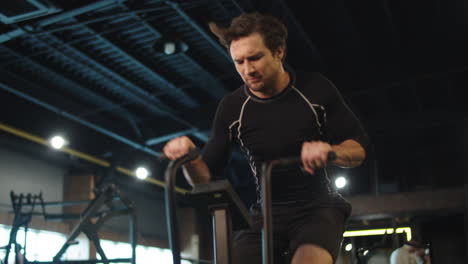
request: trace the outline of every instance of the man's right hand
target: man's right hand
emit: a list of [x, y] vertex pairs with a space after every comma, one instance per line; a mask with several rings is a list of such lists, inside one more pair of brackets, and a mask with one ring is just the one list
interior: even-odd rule
[[[211, 178], [209, 169], [206, 164], [202, 159], [200, 155], [199, 157], [187, 163], [183, 167], [184, 176], [192, 187], [195, 183], [205, 183], [209, 182]], [[173, 139], [166, 143], [163, 149], [163, 153], [168, 159], [173, 160], [177, 159], [189, 153], [190, 150], [196, 148], [195, 144], [186, 136], [182, 136]]]
[[167, 142], [163, 149], [163, 153], [168, 159], [173, 160], [177, 159], [189, 153], [190, 150], [196, 148], [195, 144], [186, 136], [181, 136], [183, 137], [177, 137]]

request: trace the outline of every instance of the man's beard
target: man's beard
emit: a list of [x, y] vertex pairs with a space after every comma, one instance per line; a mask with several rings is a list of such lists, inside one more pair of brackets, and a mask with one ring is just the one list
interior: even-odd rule
[[253, 85], [246, 83], [246, 84], [249, 89], [253, 91], [260, 92], [264, 90], [265, 90], [265, 83], [261, 82], [263, 83], [258, 83], [254, 85]]
[[272, 79], [267, 79], [261, 78], [262, 81], [252, 85], [246, 82], [247, 87], [252, 91], [259, 92], [267, 92], [273, 89], [275, 81]]

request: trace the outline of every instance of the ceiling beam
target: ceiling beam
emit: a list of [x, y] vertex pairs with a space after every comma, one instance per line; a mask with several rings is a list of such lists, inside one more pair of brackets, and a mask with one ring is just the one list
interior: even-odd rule
[[178, 4], [172, 1], [164, 1], [164, 3], [172, 7], [179, 15], [181, 17], [199, 33], [214, 49], [216, 51], [227, 60], [230, 61], [232, 60], [225, 49], [221, 47], [221, 45], [217, 42], [206, 32], [191, 18], [188, 15], [185, 11], [180, 8]]
[[217, 99], [221, 99], [222, 97], [228, 93], [221, 81], [216, 78], [210, 73], [208, 72], [204, 69], [196, 62], [190, 57], [185, 54], [181, 54], [180, 56], [181, 56], [187, 61], [194, 67], [196, 68], [199, 73], [202, 73], [198, 77], [209, 82], [212, 85], [205, 85], [201, 84], [198, 88], [203, 90], [212, 96]]

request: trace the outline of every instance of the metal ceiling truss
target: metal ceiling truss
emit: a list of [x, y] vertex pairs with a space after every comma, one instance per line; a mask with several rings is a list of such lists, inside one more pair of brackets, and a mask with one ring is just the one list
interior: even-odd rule
[[[219, 99], [228, 91], [223, 88], [223, 84], [185, 53], [181, 53], [171, 56], [154, 56], [153, 43], [163, 35], [150, 24], [135, 13], [132, 13], [131, 18], [140, 22], [142, 26], [120, 31], [118, 33], [118, 39], [132, 47], [126, 51], [129, 53], [132, 51], [143, 53], [142, 56], [151, 57], [157, 62], [161, 62], [166, 66], [170, 67], [172, 72], [178, 72], [178, 75], [185, 76], [192, 83], [198, 83], [199, 88], [203, 89], [216, 99]], [[169, 88], [165, 93], [174, 93], [171, 91], [181, 88], [177, 88], [172, 84], [168, 82], [165, 87]], [[206, 85], [206, 82], [200, 82], [199, 80], [201, 76], [205, 80], [210, 80], [210, 85]], [[123, 21], [113, 21], [109, 24], [110, 28], [112, 25]], [[128, 18], [125, 22], [129, 23]]]
[[[29, 58], [26, 57], [4, 46], [0, 46], [0, 54], [7, 54], [11, 57], [15, 58], [18, 62], [20, 60], [24, 63], [16, 63], [7, 68], [3, 68], [12, 74], [19, 75], [24, 79], [27, 76], [35, 76], [35, 79], [49, 80], [44, 86], [57, 88], [75, 96], [83, 99], [97, 107], [101, 108], [101, 111], [106, 111], [112, 114], [117, 118], [126, 120], [134, 129], [139, 136], [141, 133], [137, 127], [137, 118], [125, 109], [106, 98], [97, 94], [75, 82]], [[82, 109], [86, 109], [83, 106]]]
[[[188, 43], [190, 47], [190, 55], [201, 64], [201, 61], [208, 63], [203, 67], [216, 71], [232, 69], [232, 61], [226, 50], [210, 35], [202, 28], [183, 10], [172, 2], [166, 1], [166, 3], [170, 4], [173, 8], [172, 12], [166, 12], [158, 21], [158, 26], [165, 31], [162, 33], [169, 33], [175, 35]], [[235, 73], [232, 70], [231, 73]]]
[[[190, 128], [195, 128], [190, 123], [175, 115], [172, 110], [161, 109], [161, 106], [165, 108], [170, 108], [159, 101], [155, 96], [149, 95], [141, 88], [134, 85], [113, 71], [92, 59], [82, 52], [71, 46], [66, 44], [55, 36], [49, 35], [38, 38], [36, 37], [26, 39], [25, 47], [32, 47], [46, 49], [53, 49], [48, 53], [48, 61], [56, 60], [55, 63], [65, 70], [71, 71], [76, 76], [78, 74], [84, 78], [91, 78], [91, 83], [93, 82], [100, 86], [100, 89], [105, 89], [112, 94], [116, 94], [123, 97], [129, 102], [141, 105], [152, 114], [160, 116], [167, 116], [180, 123]], [[132, 87], [129, 90], [128, 84]], [[33, 42], [28, 44], [29, 40]], [[109, 79], [114, 77], [115, 80]], [[206, 137], [201, 137], [202, 140]], [[158, 104], [159, 108], [155, 106]]]
[[[194, 108], [201, 105], [183, 91], [191, 85], [182, 84], [181, 88], [164, 77], [142, 58], [155, 61], [172, 72], [172, 77], [185, 76], [193, 86], [203, 90], [216, 99], [220, 99], [227, 91], [219, 80], [195, 59], [185, 54], [169, 57], [157, 56], [152, 49], [153, 42], [162, 35], [151, 24], [139, 15], [139, 11], [129, 10], [122, 0], [104, 0], [42, 20], [33, 25], [18, 29], [17, 34], [10, 34], [9, 37], [19, 38], [20, 49], [34, 55], [24, 55], [12, 50], [4, 51], [10, 55], [5, 66], [12, 63], [23, 65], [28, 75], [46, 82], [55, 82], [54, 87], [80, 98], [85, 98], [91, 104], [100, 107], [87, 113], [95, 113], [112, 110], [121, 118], [127, 120], [140, 136], [141, 134], [137, 126], [138, 121], [134, 114], [125, 109], [121, 104], [138, 105], [154, 116], [167, 116], [189, 128], [172, 134], [191, 134], [203, 141], [207, 141], [207, 135], [176, 115], [174, 109], [163, 103], [157, 96], [167, 95], [186, 108]], [[159, 15], [158, 27], [168, 26], [182, 38], [190, 43], [191, 49], [198, 55], [208, 60], [212, 69], [222, 69], [232, 62], [227, 52], [176, 3], [169, 1], [162, 2], [172, 9], [177, 16], [164, 17], [167, 13]], [[115, 11], [116, 7], [128, 13], [103, 24], [105, 32], [114, 25], [124, 23], [127, 27], [114, 30], [112, 36], [104, 37], [103, 33], [97, 32], [91, 21], [79, 21], [75, 17], [98, 10], [102, 13], [109, 10]], [[116, 138], [113, 132], [97, 127], [78, 117], [68, 117], [112, 137]], [[50, 32], [57, 32], [56, 28], [47, 33], [47, 27], [55, 24], [67, 34], [57, 33], [57, 36]], [[46, 102], [31, 97], [30, 100], [45, 107]], [[49, 104], [46, 108], [58, 113], [63, 111]], [[113, 99], [100, 95], [97, 91], [106, 91]], [[153, 143], [166, 139], [168, 135], [152, 139]], [[144, 146], [134, 144], [135, 148], [143, 149]], [[58, 69], [63, 70], [63, 75], [58, 74]], [[23, 98], [28, 97], [27, 93], [22, 95]], [[122, 100], [116, 103], [115, 98]], [[37, 30], [31, 34], [29, 30]], [[34, 60], [27, 57], [34, 56]]]
[[[66, 20], [82, 14], [97, 10], [109, 9], [113, 9], [117, 6], [121, 7], [124, 6], [128, 10], [126, 6], [121, 4], [125, 1], [116, 1], [107, 0], [101, 1], [73, 10], [69, 11], [63, 13], [41, 21], [29, 28], [41, 29], [52, 24], [66, 21]], [[225, 50], [224, 50], [202, 29], [176, 4], [169, 1], [163, 2], [174, 9], [184, 20], [187, 23], [204, 37], [216, 49], [229, 60], [230, 59]], [[208, 86], [206, 81], [201, 83], [200, 87], [213, 94], [218, 99], [227, 91], [223, 89], [216, 89], [216, 87], [222, 87], [222, 84], [200, 66], [193, 60], [188, 57], [186, 57], [189, 62], [199, 70], [202, 70], [204, 77], [203, 79], [208, 78], [212, 80], [208, 83], [212, 84]], [[180, 89], [173, 89], [176, 87], [156, 74], [146, 67], [146, 73], [151, 73], [148, 75], [154, 77], [164, 84], [171, 89], [167, 89], [172, 95], [176, 94], [179, 100], [184, 100], [187, 96], [177, 92]], [[136, 11], [131, 11], [129, 14], [133, 16], [141, 22], [143, 26], [151, 32], [154, 37], [160, 35], [154, 28], [139, 17], [136, 13]], [[192, 107], [195, 103], [187, 98], [186, 104]], [[139, 67], [143, 66], [137, 59], [132, 59], [130, 55], [130, 60], [140, 64]], [[127, 52], [122, 52], [121, 50], [120, 55], [129, 56]], [[124, 17], [119, 19], [122, 20], [128, 19]], [[74, 20], [75, 24], [80, 24], [75, 21]], [[194, 76], [189, 74], [186, 76]], [[116, 19], [117, 23], [120, 20]], [[179, 68], [181, 65], [177, 65]]]
[[[69, 18], [84, 14], [95, 10], [104, 8], [110, 5], [114, 5], [122, 3], [127, 0], [102, 0], [82, 7], [67, 11], [61, 13], [48, 18], [43, 19], [38, 22], [33, 26], [27, 26], [28, 30], [33, 28], [40, 29], [49, 25], [54, 24], [63, 20]], [[5, 42], [12, 39], [20, 36], [28, 32], [23, 28], [19, 28], [14, 30], [4, 33], [0, 35], [0, 43]]]
[[200, 35], [210, 44], [215, 51], [224, 57], [224, 59], [225, 59], [230, 62], [231, 60], [230, 56], [227, 54], [226, 50], [221, 47], [219, 43], [218, 43], [199, 26], [195, 21], [191, 19], [185, 11], [180, 8], [178, 4], [171, 1], [163, 1], [167, 4], [173, 8], [178, 14], [186, 22]]
[[[152, 70], [135, 58], [130, 55], [129, 53], [106, 38], [98, 35], [95, 31], [89, 28], [82, 28], [82, 30], [71, 32], [71, 37], [76, 34], [86, 34], [95, 36], [94, 40], [89, 40], [84, 43], [81, 43], [80, 48], [95, 56], [95, 61], [99, 60], [106, 65], [114, 65], [115, 70], [114, 72], [119, 76], [129, 76], [127, 83], [131, 89], [130, 90], [140, 95], [156, 100], [155, 96], [147, 91], [149, 89], [153, 90], [163, 90], [183, 106], [190, 108], [197, 107], [198, 103], [187, 95], [173, 84]], [[163, 107], [168, 110], [170, 110], [168, 106]], [[137, 86], [136, 82], [141, 83], [141, 85]], [[161, 101], [157, 104], [163, 105]], [[143, 87], [147, 87], [148, 89], [144, 89]]]
[[49, 59], [64, 69], [64, 72], [69, 71], [76, 76], [80, 74], [85, 78], [90, 79], [102, 89], [109, 91], [112, 94], [116, 94], [124, 98], [134, 104], [140, 105], [150, 113], [159, 116], [164, 116], [168, 114], [170, 108], [156, 98], [153, 97], [145, 91], [120, 75], [72, 46], [68, 45], [53, 35], [37, 37], [33, 36], [29, 38], [23, 38], [24, 47], [32, 47], [46, 49], [52, 49], [56, 51], [48, 54]]

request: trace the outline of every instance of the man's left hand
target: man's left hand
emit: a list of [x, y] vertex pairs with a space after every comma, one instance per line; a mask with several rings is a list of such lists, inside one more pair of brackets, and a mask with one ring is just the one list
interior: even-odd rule
[[327, 165], [328, 161], [328, 153], [332, 151], [332, 148], [330, 144], [320, 141], [310, 141], [308, 142], [304, 142], [302, 146], [301, 156], [303, 167], [306, 172], [310, 174], [314, 174], [317, 169], [323, 168]]

